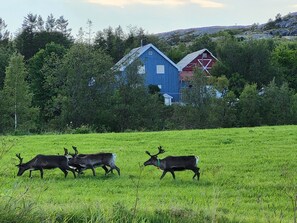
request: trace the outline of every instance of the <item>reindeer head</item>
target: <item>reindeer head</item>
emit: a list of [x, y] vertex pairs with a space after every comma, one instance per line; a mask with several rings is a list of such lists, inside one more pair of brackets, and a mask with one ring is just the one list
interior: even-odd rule
[[16, 154], [16, 156], [20, 161], [20, 163], [16, 165], [19, 169], [18, 174], [17, 172], [17, 176], [21, 176], [24, 172], [26, 170], [23, 163], [23, 159], [20, 155], [20, 153], [18, 154]]
[[157, 163], [158, 157], [156, 157], [160, 154], [161, 154], [165, 152], [166, 151], [162, 149], [162, 146], [159, 146], [158, 148], [159, 152], [157, 154], [151, 155], [150, 152], [146, 151], [146, 155], [147, 153], [151, 158], [145, 162], [144, 161], [144, 166], [151, 165], [155, 165], [153, 164]]
[[68, 160], [68, 161], [72, 159], [73, 158], [73, 154], [70, 154], [67, 148], [64, 147], [64, 155]]
[[71, 159], [69, 159], [69, 165], [72, 166], [76, 166], [74, 167], [80, 166], [79, 163], [80, 163], [81, 155], [78, 154], [78, 151], [76, 146], [72, 146], [73, 150], [74, 150], [74, 154], [68, 154], [71, 155]]

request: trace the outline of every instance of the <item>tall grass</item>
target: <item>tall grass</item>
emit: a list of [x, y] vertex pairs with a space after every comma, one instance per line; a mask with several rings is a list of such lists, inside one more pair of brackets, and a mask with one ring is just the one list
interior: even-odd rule
[[[13, 146], [4, 153], [0, 159], [0, 222], [185, 222], [296, 222], [297, 168], [297, 139], [296, 135], [297, 126], [268, 127], [177, 131], [166, 132], [90, 134], [19, 136], [2, 136], [0, 140], [13, 142]], [[117, 154], [117, 164], [121, 169], [121, 177], [114, 173], [104, 177], [104, 171], [100, 168], [96, 169], [97, 176], [93, 177], [91, 170], [76, 179], [70, 173], [65, 180], [64, 175], [60, 170], [44, 170], [44, 179], [40, 179], [40, 172], [33, 172], [33, 176], [30, 180], [27, 173], [20, 177], [16, 177], [18, 159], [14, 155], [20, 152], [25, 162], [39, 154], [62, 154], [64, 146], [69, 149], [74, 144], [81, 153], [106, 152], [113, 152]], [[201, 176], [200, 181], [192, 180], [192, 171], [177, 172], [175, 181], [169, 173], [160, 181], [161, 172], [153, 166], [143, 168], [142, 164], [149, 158], [145, 153], [145, 149], [154, 153], [160, 144], [167, 151], [160, 158], [170, 155], [198, 155], [200, 159]], [[1, 151], [10, 146], [6, 143], [1, 146]]]

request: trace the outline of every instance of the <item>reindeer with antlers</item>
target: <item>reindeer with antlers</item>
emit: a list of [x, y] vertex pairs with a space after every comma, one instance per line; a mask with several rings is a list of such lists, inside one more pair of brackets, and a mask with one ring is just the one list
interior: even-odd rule
[[70, 167], [68, 164], [68, 157], [60, 155], [38, 155], [33, 158], [33, 159], [26, 163], [23, 163], [23, 159], [20, 155], [20, 153], [16, 155], [20, 162], [18, 165], [16, 165], [19, 169], [17, 176], [21, 176], [26, 170], [30, 170], [29, 178], [30, 177], [31, 179], [32, 175], [32, 171], [36, 170], [40, 170], [41, 178], [43, 178], [43, 170], [46, 169], [51, 169], [58, 168], [62, 171], [64, 172], [65, 177], [65, 179], [68, 174], [68, 171], [71, 171], [73, 173], [74, 177], [76, 177], [75, 170], [75, 168]]
[[199, 180], [200, 176], [200, 168], [197, 167], [198, 162], [199, 158], [196, 156], [168, 156], [164, 159], [160, 159], [159, 160], [158, 155], [163, 153], [166, 151], [162, 149], [162, 145], [158, 147], [159, 152], [157, 154], [153, 155], [151, 155], [147, 150], [146, 152], [151, 158], [145, 162], [144, 161], [144, 166], [150, 165], [154, 165], [164, 171], [160, 179], [164, 177], [167, 172], [171, 173], [175, 180], [175, 176], [174, 172], [176, 171], [191, 170], [196, 174], [193, 176], [193, 180], [197, 175], [197, 180]]
[[[87, 169], [91, 169], [93, 173], [93, 176], [95, 176], [95, 168], [97, 167], [101, 167], [105, 170], [105, 174], [106, 176], [109, 172], [113, 172], [113, 169], [115, 169], [120, 177], [120, 168], [117, 167], [115, 163], [116, 157], [117, 156], [113, 153], [105, 153], [85, 154], [79, 154], [77, 148], [78, 147], [72, 146], [72, 147], [75, 152], [75, 154], [69, 154], [67, 149], [65, 147], [64, 150], [64, 154], [67, 155], [71, 155], [72, 157], [69, 161], [69, 165], [77, 168], [79, 174], [83, 173], [81, 172]], [[108, 170], [107, 166], [111, 168]]]

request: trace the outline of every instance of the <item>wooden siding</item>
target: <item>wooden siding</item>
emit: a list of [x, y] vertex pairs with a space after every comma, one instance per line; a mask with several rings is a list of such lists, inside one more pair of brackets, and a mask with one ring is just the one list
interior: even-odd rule
[[[161, 88], [160, 92], [162, 93], [166, 93], [171, 96], [173, 97], [173, 101], [179, 101], [179, 93], [180, 89], [179, 84], [179, 72], [177, 68], [178, 67], [173, 66], [171, 62], [166, 59], [155, 50], [155, 49], [151, 47], [145, 51], [140, 57], [140, 60], [144, 63], [145, 67], [145, 71], [146, 75], [145, 84], [148, 85], [152, 84], [153, 85], [161, 86]], [[164, 65], [164, 73], [162, 74], [158, 74], [157, 71], [157, 65]]]

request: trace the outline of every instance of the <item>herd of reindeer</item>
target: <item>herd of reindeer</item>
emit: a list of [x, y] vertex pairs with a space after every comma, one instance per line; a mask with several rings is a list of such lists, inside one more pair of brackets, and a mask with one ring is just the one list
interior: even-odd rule
[[[42, 178], [43, 178], [43, 169], [53, 169], [58, 168], [63, 171], [66, 178], [70, 170], [76, 179], [76, 173], [79, 175], [83, 173], [84, 170], [91, 169], [95, 177], [95, 167], [102, 167], [105, 171], [105, 175], [116, 170], [120, 177], [120, 168], [117, 167], [115, 163], [116, 155], [113, 153], [111, 153], [80, 154], [75, 146], [72, 146], [74, 153], [69, 153], [68, 149], [64, 148], [64, 155], [43, 155], [39, 154], [27, 163], [23, 163], [23, 159], [20, 154], [16, 154], [16, 155], [20, 162], [17, 166], [19, 168], [17, 176], [21, 176], [24, 172], [28, 170], [30, 171], [29, 176], [31, 179], [32, 175], [32, 171], [39, 170]], [[147, 150], [146, 152], [151, 158], [144, 162], [144, 166], [151, 165], [155, 166], [164, 171], [163, 172], [160, 179], [164, 177], [167, 172], [171, 172], [173, 179], [175, 179], [175, 171], [192, 170], [194, 173], [193, 180], [196, 176], [198, 181], [200, 177], [200, 168], [197, 166], [199, 158], [196, 156], [168, 156], [163, 159], [159, 159], [158, 156], [166, 151], [162, 149], [162, 146], [158, 146], [158, 153], [152, 155]]]

